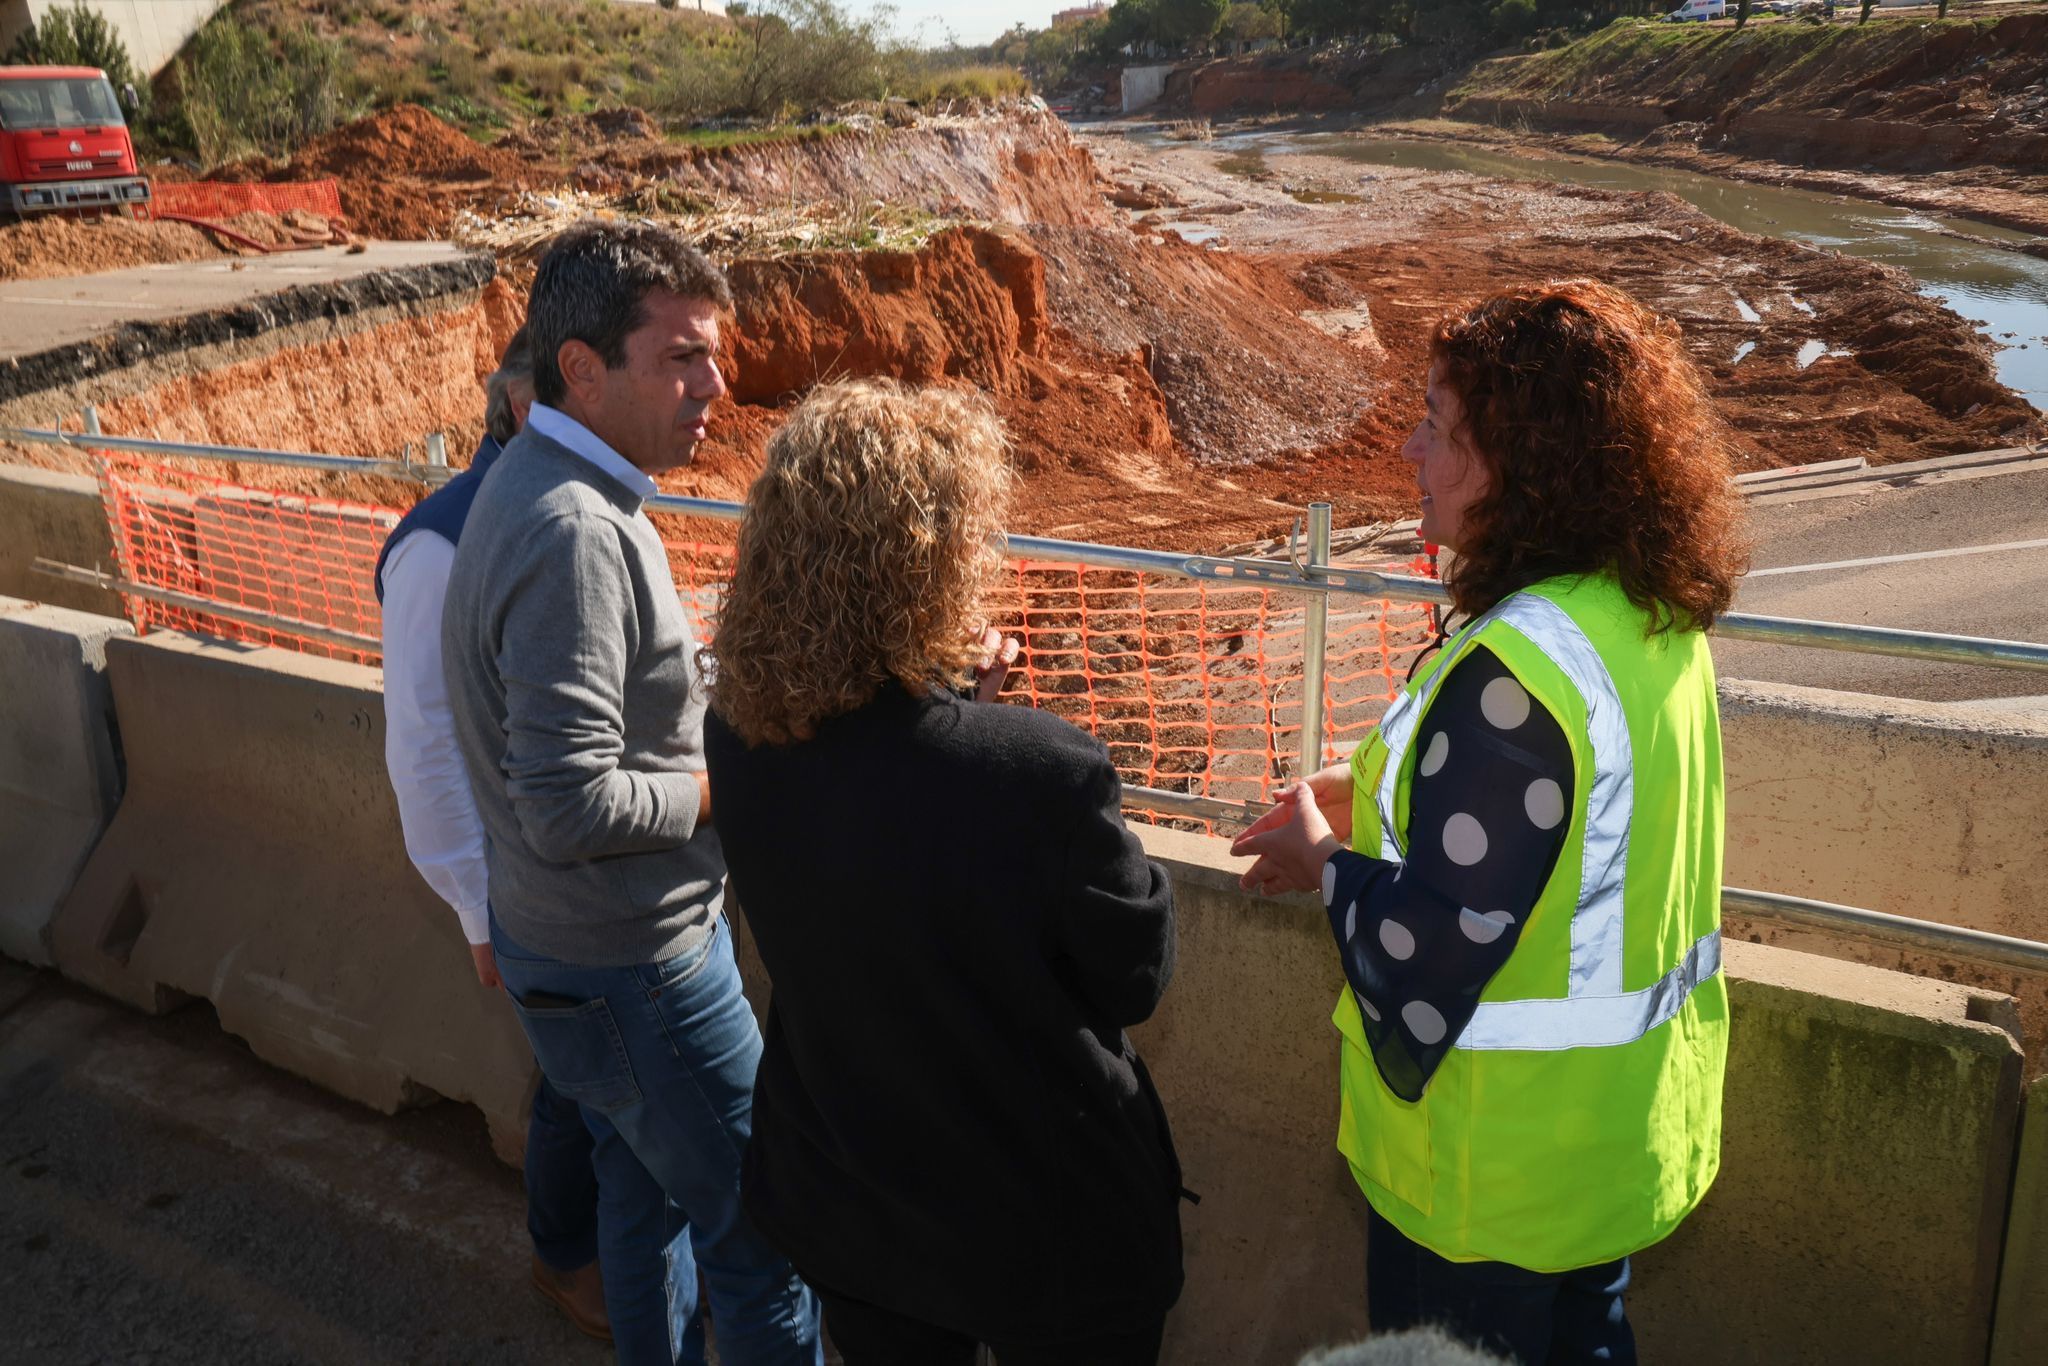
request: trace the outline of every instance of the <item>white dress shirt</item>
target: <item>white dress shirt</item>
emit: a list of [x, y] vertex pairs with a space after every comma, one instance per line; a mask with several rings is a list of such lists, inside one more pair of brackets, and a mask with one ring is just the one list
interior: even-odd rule
[[387, 767], [397, 800], [408, 856], [429, 886], [454, 908], [470, 945], [489, 943], [488, 894], [484, 833], [455, 736], [441, 652], [441, 622], [455, 546], [435, 531], [413, 531], [393, 548], [383, 567], [384, 596], [382, 613]]
[[[429, 886], [455, 909], [469, 944], [489, 943], [488, 890], [484, 834], [454, 733], [441, 650], [443, 606], [456, 547], [440, 534], [425, 530], [409, 533], [384, 562], [382, 628], [385, 691], [387, 768], [397, 799], [408, 856]], [[543, 404], [532, 404], [526, 424], [584, 458], [644, 499], [658, 492], [656, 482], [576, 420]]]
[[658, 493], [658, 486], [650, 476], [632, 464], [581, 423], [561, 412], [536, 401], [529, 408], [527, 426], [574, 452], [616, 479], [636, 495], [644, 499]]

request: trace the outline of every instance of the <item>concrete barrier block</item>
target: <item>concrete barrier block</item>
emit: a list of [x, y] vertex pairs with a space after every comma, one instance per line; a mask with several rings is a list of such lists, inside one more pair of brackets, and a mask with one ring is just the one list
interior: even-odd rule
[[119, 596], [109, 590], [65, 582], [31, 571], [35, 557], [110, 571], [115, 567], [112, 539], [96, 482], [89, 477], [18, 466], [0, 466], [0, 594], [107, 616], [125, 616]]
[[[2048, 905], [2039, 890], [2041, 831], [2048, 823], [2048, 714], [1860, 695], [1786, 685], [1723, 681], [1721, 699], [1728, 794], [1727, 883], [1809, 897], [2030, 939], [2048, 940]], [[1731, 917], [1731, 929], [1741, 937], [1975, 986], [2016, 996], [2034, 1071], [2048, 1046], [2048, 974], [1995, 967], [1962, 958], [1883, 947], [1865, 940]]]
[[2039, 894], [2040, 832], [2048, 822], [2048, 715], [1729, 680], [1720, 689], [1728, 795], [1727, 882], [2029, 938], [2048, 939], [2048, 905]]
[[247, 1040], [258, 1056], [387, 1113], [440, 1095], [474, 1103], [486, 1114], [500, 1155], [518, 1160], [534, 1063], [507, 999], [477, 984], [457, 920], [410, 868], [384, 767], [382, 697], [376, 670], [287, 651], [232, 645], [163, 633], [109, 644], [108, 670], [128, 760], [128, 794], [52, 926], [52, 949], [61, 973], [149, 1011], [195, 997], [211, 1001], [224, 1028]]
[[50, 967], [49, 924], [114, 811], [121, 785], [112, 699], [104, 674], [106, 642], [133, 633], [126, 621], [0, 596], [0, 870], [0, 954]]
[[2008, 1215], [1989, 1366], [2032, 1366], [2040, 1360], [2048, 1340], [2048, 1074], [2034, 1078], [2026, 1093], [2018, 1157]]
[[2020, 1100], [2020, 1048], [2008, 1032], [1981, 1020], [2006, 1005], [1964, 987], [1738, 941], [1725, 946], [1733, 1013], [1725, 1102], [1723, 1170], [1704, 1204], [1671, 1238], [1641, 1255], [1634, 1310], [1644, 1359], [1694, 1363], [1855, 1362], [1871, 1366], [1981, 1363], [1987, 1352]]
[[[2016, 1123], [2021, 1056], [2011, 1035], [1987, 1022], [2011, 1004], [1962, 987], [1762, 946], [1730, 943], [1727, 956], [1734, 1012], [1722, 1176], [1704, 1206], [1671, 1240], [1645, 1253], [1631, 1308], [1649, 1360], [1717, 1363], [1854, 1361], [1878, 1366], [1983, 1361]], [[1328, 1016], [1342, 982], [1324, 913], [1312, 897], [1256, 899], [1236, 890], [1240, 867], [1219, 839], [1141, 826], [1141, 839], [1175, 880], [1181, 946], [1176, 978], [1155, 1018], [1132, 1033], [1160, 1087], [1199, 1206], [1184, 1207], [1188, 1286], [1170, 1322], [1164, 1359], [1183, 1365], [1292, 1361], [1304, 1348], [1364, 1335], [1364, 1203], [1336, 1149], [1338, 1040]]]

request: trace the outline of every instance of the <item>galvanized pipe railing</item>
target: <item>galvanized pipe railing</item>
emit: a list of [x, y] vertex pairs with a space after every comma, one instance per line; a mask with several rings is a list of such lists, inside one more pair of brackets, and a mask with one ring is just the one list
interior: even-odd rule
[[238, 605], [125, 580], [108, 573], [38, 557], [32, 561], [31, 570], [60, 580], [118, 592], [165, 605], [367, 654], [381, 654], [383, 647], [380, 639]]
[[[1832, 933], [1852, 932], [1859, 937], [1899, 948], [2025, 971], [2048, 972], [2048, 943], [1772, 892], [1726, 887], [1721, 894], [1724, 913], [1781, 926]], [[1158, 813], [1245, 826], [1264, 813], [1269, 807], [1142, 787], [1124, 788], [1125, 805]]]
[[[1302, 592], [1314, 598], [1332, 594], [1399, 602], [1447, 605], [1449, 592], [1436, 580], [1323, 563], [1326, 553], [1303, 564], [1281, 561], [1208, 556], [1014, 535], [1007, 537], [1007, 550], [1015, 557]], [[2048, 644], [1729, 612], [1717, 621], [1713, 634], [1730, 639], [2048, 673]], [[361, 458], [0, 426], [0, 440], [313, 469], [439, 484], [455, 473], [443, 464]], [[646, 501], [650, 511], [736, 522], [744, 515], [744, 504], [674, 495], [657, 495]]]

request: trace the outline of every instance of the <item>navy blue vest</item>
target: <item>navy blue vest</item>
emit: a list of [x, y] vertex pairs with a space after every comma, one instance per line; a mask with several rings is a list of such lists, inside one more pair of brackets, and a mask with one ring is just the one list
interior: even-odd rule
[[394, 528], [384, 543], [375, 566], [374, 588], [381, 605], [385, 594], [383, 579], [384, 567], [394, 548], [414, 531], [430, 531], [440, 535], [453, 544], [457, 544], [484, 475], [502, 450], [494, 438], [485, 434], [468, 468], [413, 507]]

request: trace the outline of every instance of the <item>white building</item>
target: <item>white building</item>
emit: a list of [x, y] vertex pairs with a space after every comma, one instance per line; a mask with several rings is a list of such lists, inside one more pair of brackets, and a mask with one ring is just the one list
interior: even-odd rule
[[[223, 0], [84, 0], [88, 8], [103, 15], [122, 40], [140, 77], [151, 77], [167, 65], [190, 37], [223, 5]], [[73, 0], [0, 0], [0, 54], [10, 47], [20, 33], [55, 8], [69, 8]]]
[[[674, 8], [718, 15], [724, 15], [726, 11], [726, 0], [678, 0]], [[619, 3], [657, 4], [660, 0], [615, 0]]]

